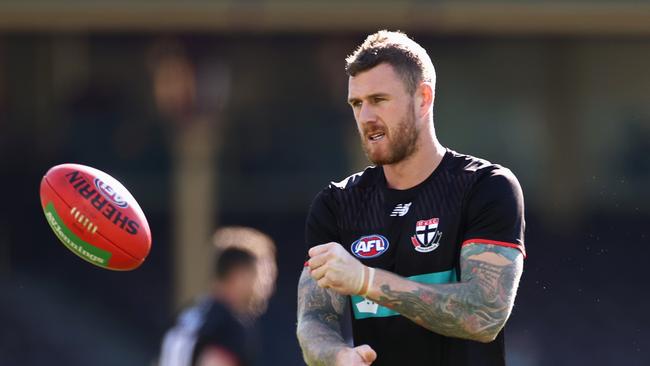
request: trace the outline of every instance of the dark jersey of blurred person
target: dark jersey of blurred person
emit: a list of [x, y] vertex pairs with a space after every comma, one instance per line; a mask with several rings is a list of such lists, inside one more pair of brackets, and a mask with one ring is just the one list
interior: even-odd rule
[[247, 250], [230, 247], [219, 251], [216, 256], [213, 288], [211, 293], [201, 299], [194, 305], [181, 313], [175, 326], [166, 333], [159, 362], [161, 366], [249, 366], [254, 364], [256, 352], [255, 337], [249, 324], [241, 318], [247, 308], [254, 289], [256, 274], [256, 257]]

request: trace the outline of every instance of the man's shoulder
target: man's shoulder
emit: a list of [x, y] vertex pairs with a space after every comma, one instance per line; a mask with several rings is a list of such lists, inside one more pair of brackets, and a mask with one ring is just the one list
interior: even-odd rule
[[521, 186], [517, 178], [510, 169], [502, 165], [493, 163], [487, 160], [473, 156], [450, 151], [451, 157], [450, 170], [459, 177], [461, 181], [465, 182], [467, 189], [472, 192], [471, 196], [475, 198], [480, 196], [483, 197], [512, 197], [520, 201], [523, 195]]
[[500, 164], [493, 163], [488, 160], [467, 154], [463, 154], [449, 149], [450, 159], [449, 170], [453, 172], [461, 175], [474, 177], [476, 180], [499, 176], [516, 179], [514, 175], [510, 169]]
[[375, 185], [381, 177], [381, 167], [370, 166], [362, 171], [353, 174], [340, 181], [332, 181], [316, 195], [312, 204], [312, 208], [316, 207], [327, 206], [331, 209], [336, 206], [342, 201], [357, 201], [364, 190], [364, 189]]
[[349, 176], [342, 180], [338, 181], [333, 181], [328, 184], [327, 189], [332, 190], [342, 191], [351, 190], [357, 187], [366, 187], [372, 184], [376, 183], [380, 175], [381, 168], [376, 166], [367, 166], [363, 171], [357, 172]]

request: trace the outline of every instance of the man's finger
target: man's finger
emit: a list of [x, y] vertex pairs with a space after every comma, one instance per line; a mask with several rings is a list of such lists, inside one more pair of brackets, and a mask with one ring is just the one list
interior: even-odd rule
[[326, 243], [315, 246], [309, 249], [308, 253], [310, 257], [313, 257], [323, 253], [329, 250], [332, 246], [338, 244], [333, 242], [328, 242], [330, 243]]
[[377, 357], [377, 353], [368, 345], [363, 345], [355, 347], [355, 351], [362, 357], [365, 362], [371, 363], [375, 361]]
[[325, 264], [328, 260], [329, 254], [329, 252], [325, 252], [320, 254], [319, 254], [312, 257], [307, 261], [308, 265], [311, 270], [314, 270]]
[[323, 266], [321, 266], [313, 270], [310, 270], [310, 275], [313, 279], [317, 281], [324, 277], [327, 272], [327, 266], [325, 265]]
[[317, 281], [318, 286], [322, 288], [326, 289], [330, 288], [330, 285], [328, 280], [324, 275], [322, 278]]

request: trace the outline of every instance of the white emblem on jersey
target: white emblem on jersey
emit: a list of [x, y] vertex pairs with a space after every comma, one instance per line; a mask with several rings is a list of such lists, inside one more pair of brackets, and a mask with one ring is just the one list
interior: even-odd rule
[[410, 201], [409, 203], [403, 204], [397, 204], [390, 215], [390, 216], [394, 217], [397, 216], [401, 217], [405, 216], [408, 212], [412, 203]]
[[369, 313], [376, 314], [378, 309], [378, 304], [374, 302], [364, 298], [363, 300], [355, 304], [355, 305], [357, 309], [360, 313]]
[[439, 218], [433, 218], [426, 220], [421, 220], [417, 221], [416, 226], [415, 235], [411, 237], [411, 240], [415, 250], [423, 253], [430, 252], [436, 249], [439, 245], [442, 233], [438, 228], [439, 222]]

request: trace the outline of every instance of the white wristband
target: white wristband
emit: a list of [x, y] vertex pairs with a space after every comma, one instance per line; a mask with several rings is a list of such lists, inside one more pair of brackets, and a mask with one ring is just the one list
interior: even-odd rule
[[360, 293], [364, 291], [367, 279], [366, 277], [367, 267], [363, 266], [362, 265], [361, 272], [361, 279], [359, 288], [356, 292], [360, 294]]
[[371, 267], [369, 267], [368, 282], [364, 292], [360, 294], [362, 297], [366, 297], [371, 288], [373, 284], [375, 273], [375, 268]]

